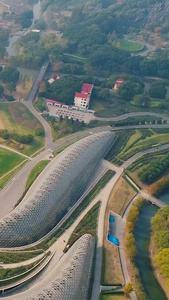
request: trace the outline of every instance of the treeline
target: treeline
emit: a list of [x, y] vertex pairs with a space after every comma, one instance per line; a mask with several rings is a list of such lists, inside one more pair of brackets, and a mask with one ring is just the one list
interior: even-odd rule
[[152, 238], [154, 243], [156, 247], [156, 253], [154, 259], [155, 264], [159, 267], [161, 273], [167, 281], [168, 283], [169, 277], [169, 225], [168, 221], [169, 217], [169, 206], [166, 206], [158, 211], [156, 215], [152, 218], [151, 224], [152, 228]]
[[159, 124], [166, 123], [166, 120], [162, 121], [162, 119], [159, 119], [155, 117], [148, 116], [146, 117], [136, 117], [128, 118], [125, 120], [113, 122], [111, 122], [111, 126], [114, 127], [125, 126], [134, 125], [138, 125], [151, 124], [149, 123], [153, 124], [157, 124], [155, 123]]
[[162, 176], [169, 168], [169, 154], [166, 155], [160, 159], [158, 159], [153, 162], [152, 162], [141, 171], [138, 175], [140, 180], [145, 183], [148, 184], [150, 184], [154, 182]]
[[169, 175], [165, 175], [154, 183], [150, 185], [149, 189], [151, 194], [158, 196], [159, 195], [163, 192], [169, 188]]
[[25, 144], [29, 144], [33, 142], [34, 140], [33, 134], [32, 136], [31, 134], [25, 135], [20, 135], [16, 133], [11, 133], [7, 130], [3, 129], [4, 130], [0, 130], [0, 137], [6, 140], [11, 139], [12, 139], [19, 143]]
[[134, 234], [134, 229], [139, 216], [139, 214], [143, 205], [145, 200], [142, 198], [138, 198], [134, 203], [129, 212], [127, 218], [125, 233], [125, 237], [124, 241], [125, 245], [125, 249], [127, 256], [128, 260], [128, 264], [130, 275], [130, 277], [135, 279], [132, 282], [133, 287], [139, 300], [148, 300], [148, 298], [145, 292], [142, 284], [140, 279], [140, 275], [138, 270], [135, 265], [134, 259], [136, 255], [137, 250], [136, 248]]

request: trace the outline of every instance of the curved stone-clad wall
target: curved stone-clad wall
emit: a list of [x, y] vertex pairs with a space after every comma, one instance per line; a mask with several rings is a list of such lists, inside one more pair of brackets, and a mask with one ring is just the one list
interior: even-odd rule
[[42, 280], [29, 289], [23, 292], [7, 297], [1, 298], [4, 300], [87, 300], [92, 268], [92, 264], [94, 255], [94, 248], [95, 242], [93, 237], [89, 234], [85, 234], [77, 240], [64, 256], [62, 257], [60, 261], [46, 277]]
[[85, 189], [87, 183], [96, 167], [115, 139], [115, 134], [108, 132], [102, 132], [100, 133], [94, 134], [77, 142], [66, 149], [55, 158], [52, 161], [43, 171], [35, 181], [22, 201], [16, 208], [16, 209], [2, 219], [0, 221], [0, 247], [3, 248], [18, 247], [33, 243], [41, 238], [51, 230], [61, 219], [79, 198]]

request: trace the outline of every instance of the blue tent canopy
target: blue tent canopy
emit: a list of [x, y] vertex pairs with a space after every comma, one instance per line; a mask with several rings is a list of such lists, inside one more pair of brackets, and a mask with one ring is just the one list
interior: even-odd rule
[[108, 235], [108, 239], [109, 241], [117, 246], [119, 245], [119, 241], [118, 240], [115, 236], [111, 235]]
[[109, 222], [115, 222], [115, 218], [111, 216], [109, 218]]

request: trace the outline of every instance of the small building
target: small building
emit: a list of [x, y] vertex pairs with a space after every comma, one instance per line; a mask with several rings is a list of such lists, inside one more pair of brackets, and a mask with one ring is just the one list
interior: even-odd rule
[[40, 33], [41, 31], [37, 29], [32, 29], [34, 30], [30, 30], [35, 33]]
[[47, 105], [51, 105], [60, 107], [64, 104], [57, 101], [48, 99], [47, 99], [46, 100]]
[[122, 78], [118, 78], [120, 79], [117, 79], [114, 86], [114, 90], [117, 90], [118, 89], [120, 85], [124, 83], [124, 80]]
[[55, 81], [60, 79], [61, 77], [61, 76], [59, 73], [58, 75], [54, 75], [47, 81], [51, 84]]
[[81, 93], [75, 93], [74, 103], [76, 107], [87, 108], [89, 107], [90, 100], [93, 88], [93, 85], [92, 84], [88, 84], [84, 83], [81, 90]]

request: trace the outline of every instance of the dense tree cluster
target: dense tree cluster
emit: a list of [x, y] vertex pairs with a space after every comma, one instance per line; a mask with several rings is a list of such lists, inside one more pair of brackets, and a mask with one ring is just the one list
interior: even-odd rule
[[18, 15], [16, 15], [15, 19], [15, 23], [16, 23], [20, 24], [21, 28], [27, 28], [31, 26], [33, 17], [33, 10], [25, 10], [25, 11]]
[[71, 76], [68, 77], [62, 77], [61, 79], [57, 80], [50, 85], [48, 86], [47, 91], [43, 92], [40, 92], [39, 95], [41, 97], [52, 99], [57, 101], [62, 102], [66, 104], [72, 105], [74, 100], [75, 92], [80, 92], [82, 84], [82, 81], [79, 79], [75, 77]]
[[157, 252], [155, 258], [155, 262], [160, 269], [161, 272], [163, 276], [167, 279], [169, 279], [169, 221], [168, 223], [169, 217], [169, 206], [166, 206], [158, 211], [156, 215], [152, 218], [151, 224], [152, 226], [153, 240], [157, 248]]
[[151, 184], [152, 183], [158, 179], [168, 170], [169, 166], [169, 154], [167, 154], [167, 155], [158, 160], [151, 163], [139, 173], [139, 179], [143, 182], [147, 184]]
[[150, 97], [154, 98], [163, 99], [164, 99], [167, 93], [167, 88], [165, 87], [165, 83], [162, 81], [154, 81], [150, 84], [149, 93]]
[[0, 137], [6, 140], [11, 139], [15, 140], [17, 142], [25, 144], [29, 144], [33, 142], [34, 139], [32, 135], [31, 134], [25, 135], [20, 135], [16, 133], [11, 133], [7, 130], [4, 129], [0, 130]]
[[12, 83], [17, 84], [15, 83], [19, 80], [20, 74], [19, 72], [15, 67], [11, 66], [5, 66], [4, 69], [3, 68], [0, 72], [0, 79], [5, 83]]

